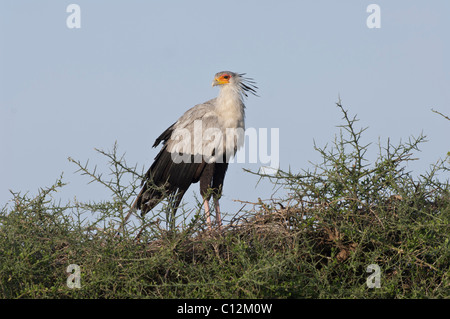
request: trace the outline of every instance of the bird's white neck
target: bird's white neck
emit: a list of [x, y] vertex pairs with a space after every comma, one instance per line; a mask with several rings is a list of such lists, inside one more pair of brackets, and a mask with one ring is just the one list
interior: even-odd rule
[[244, 112], [245, 106], [243, 102], [243, 98], [241, 92], [237, 87], [229, 85], [224, 85], [221, 89], [219, 94], [216, 100], [216, 108], [215, 110], [219, 118], [222, 122], [224, 128], [245, 128], [244, 121], [245, 114]]

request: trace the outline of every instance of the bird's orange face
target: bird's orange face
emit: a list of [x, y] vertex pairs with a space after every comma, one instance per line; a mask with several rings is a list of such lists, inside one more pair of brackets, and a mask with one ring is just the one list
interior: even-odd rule
[[230, 83], [231, 75], [227, 73], [222, 73], [224, 74], [217, 75], [214, 80], [213, 82], [213, 86], [218, 85], [220, 85]]

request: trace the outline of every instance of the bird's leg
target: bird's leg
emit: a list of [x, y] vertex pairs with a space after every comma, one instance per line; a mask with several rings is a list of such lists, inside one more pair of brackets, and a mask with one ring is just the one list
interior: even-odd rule
[[212, 229], [211, 223], [210, 212], [209, 201], [206, 199], [204, 199], [204, 203], [203, 201], [205, 212], [207, 224], [210, 230]]
[[214, 200], [216, 216], [216, 221], [219, 228], [221, 228], [222, 223], [221, 218], [220, 207], [219, 203], [219, 199], [217, 199], [215, 198]]

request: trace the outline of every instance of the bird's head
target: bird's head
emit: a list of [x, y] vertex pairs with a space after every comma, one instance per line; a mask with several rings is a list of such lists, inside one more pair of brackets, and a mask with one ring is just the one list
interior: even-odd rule
[[232, 83], [233, 85], [236, 81], [236, 77], [239, 75], [235, 73], [228, 71], [221, 71], [223, 72], [218, 72], [215, 76], [212, 85], [213, 87], [219, 85], [223, 85]]
[[257, 87], [255, 86], [255, 82], [250, 78], [244, 77], [245, 73], [241, 73], [241, 74], [229, 71], [217, 72], [212, 83], [212, 86], [221, 86], [230, 85], [238, 88], [243, 95], [247, 96], [246, 91], [256, 95], [256, 91]]

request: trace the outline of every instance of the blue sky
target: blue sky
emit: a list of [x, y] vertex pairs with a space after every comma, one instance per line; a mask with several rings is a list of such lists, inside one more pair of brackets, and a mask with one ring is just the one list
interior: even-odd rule
[[[419, 159], [407, 167], [418, 175], [450, 150], [450, 123], [429, 110], [434, 109], [450, 114], [450, 38], [449, 1], [374, 1], [146, 1], [48, 1], [0, 0], [0, 205], [12, 199], [8, 189], [36, 194], [39, 187], [50, 186], [64, 171], [64, 181], [69, 183], [59, 195], [61, 199], [95, 200], [108, 199], [108, 192], [75, 172], [76, 168], [67, 157], [98, 165], [98, 169], [108, 172], [105, 161], [93, 148], [111, 149], [116, 140], [121, 153], [126, 152], [127, 163], [148, 167], [159, 150], [150, 148], [156, 137], [189, 108], [216, 96], [219, 89], [210, 87], [213, 75], [222, 70], [244, 72], [258, 83], [260, 97], [250, 96], [246, 104], [246, 127], [280, 129], [280, 168], [298, 171], [312, 166], [308, 161], [319, 162], [320, 158], [313, 148], [313, 139], [320, 146], [333, 141], [343, 116], [334, 105], [340, 95], [344, 107], [361, 119], [359, 126], [368, 127], [363, 141], [373, 143], [368, 156], [376, 157], [378, 139], [385, 143], [389, 137], [394, 144], [423, 132], [429, 140], [416, 155]], [[272, 185], [244, 172], [242, 168], [257, 170], [262, 164], [231, 164], [225, 182], [222, 211], [233, 213], [242, 206], [232, 199], [252, 201], [270, 198], [273, 192]], [[73, 2], [81, 7], [81, 29], [68, 29], [66, 7]], [[381, 29], [368, 29], [366, 7], [373, 2], [381, 7]], [[184, 200], [190, 204], [199, 187], [195, 183]]]

